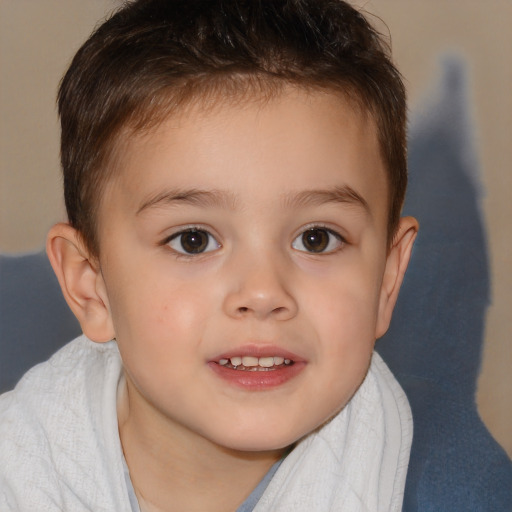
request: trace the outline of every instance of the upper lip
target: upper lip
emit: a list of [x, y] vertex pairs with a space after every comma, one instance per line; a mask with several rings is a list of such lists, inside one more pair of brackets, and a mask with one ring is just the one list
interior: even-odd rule
[[251, 343], [231, 349], [213, 358], [212, 361], [218, 362], [222, 359], [230, 359], [233, 357], [247, 356], [258, 357], [270, 357], [274, 356], [281, 357], [285, 359], [289, 359], [295, 362], [303, 362], [306, 360], [297, 354], [283, 348], [275, 345]]

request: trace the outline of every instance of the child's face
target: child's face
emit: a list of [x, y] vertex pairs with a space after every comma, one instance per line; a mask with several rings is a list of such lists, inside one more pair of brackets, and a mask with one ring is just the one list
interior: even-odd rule
[[102, 277], [131, 396], [132, 413], [168, 432], [173, 430], [239, 450], [267, 450], [285, 447], [325, 422], [345, 405], [365, 377], [376, 337], [385, 331], [390, 316], [384, 313], [382, 284], [386, 266], [387, 185], [373, 122], [360, 115], [336, 94], [306, 93], [289, 89], [269, 102], [227, 103], [206, 112], [193, 108], [161, 125], [151, 134], [128, 141], [120, 162], [120, 174], [107, 187], [99, 215]]

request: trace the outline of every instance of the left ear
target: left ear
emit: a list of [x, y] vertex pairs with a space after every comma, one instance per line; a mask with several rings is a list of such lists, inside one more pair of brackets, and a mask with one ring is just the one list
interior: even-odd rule
[[399, 292], [411, 255], [412, 249], [418, 230], [418, 221], [412, 217], [404, 217], [400, 219], [399, 226], [386, 259], [386, 263], [381, 288], [376, 329], [376, 338], [383, 336], [388, 329]]

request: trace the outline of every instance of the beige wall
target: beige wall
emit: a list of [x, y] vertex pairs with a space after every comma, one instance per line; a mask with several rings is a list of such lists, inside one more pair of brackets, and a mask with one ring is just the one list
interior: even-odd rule
[[5, 252], [30, 251], [41, 247], [44, 243], [45, 234], [52, 223], [64, 216], [61, 194], [58, 153], [58, 129], [55, 105], [56, 88], [65, 68], [75, 52], [99, 19], [115, 5], [114, 0], [0, 0], [0, 250]]
[[[488, 315], [486, 342], [477, 398], [481, 415], [499, 442], [512, 454], [512, 342], [512, 230], [509, 225], [512, 214], [512, 93], [512, 61], [509, 56], [512, 45], [512, 2], [508, 0], [452, 0], [357, 0], [358, 4], [385, 20], [391, 31], [395, 58], [406, 78], [413, 110], [437, 75], [439, 54], [450, 48], [463, 52], [470, 60], [474, 110], [472, 114], [478, 130], [478, 148], [486, 193], [484, 206], [490, 246], [493, 302]], [[73, 54], [97, 21], [116, 5], [116, 0], [0, 0], [0, 252], [19, 252], [37, 250], [43, 246], [46, 231], [52, 223], [63, 218], [58, 158], [58, 129], [55, 108], [55, 93], [59, 79]]]

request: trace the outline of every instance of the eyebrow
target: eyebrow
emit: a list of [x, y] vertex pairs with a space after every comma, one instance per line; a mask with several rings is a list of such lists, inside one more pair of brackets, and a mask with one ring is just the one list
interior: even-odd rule
[[[148, 209], [186, 204], [203, 207], [222, 207], [228, 209], [235, 209], [237, 202], [235, 195], [227, 191], [217, 190], [205, 190], [193, 188], [194, 189], [173, 189], [162, 192], [150, 197], [143, 202], [136, 212], [136, 216]], [[366, 200], [356, 191], [347, 184], [329, 189], [317, 189], [285, 194], [283, 203], [286, 207], [299, 208], [314, 205], [320, 205], [328, 203], [339, 203], [357, 206], [370, 213], [370, 209]]]
[[165, 191], [150, 197], [141, 204], [136, 213], [137, 216], [144, 211], [153, 208], [186, 204], [203, 207], [223, 207], [227, 209], [234, 209], [236, 205], [236, 199], [234, 195], [226, 191], [214, 190], [203, 190], [195, 189], [174, 189]]
[[343, 185], [332, 188], [322, 189], [308, 190], [294, 194], [287, 194], [285, 197], [285, 205], [298, 208], [312, 205], [314, 206], [329, 203], [339, 203], [361, 207], [367, 213], [371, 213], [368, 203], [358, 192], [348, 185]]

